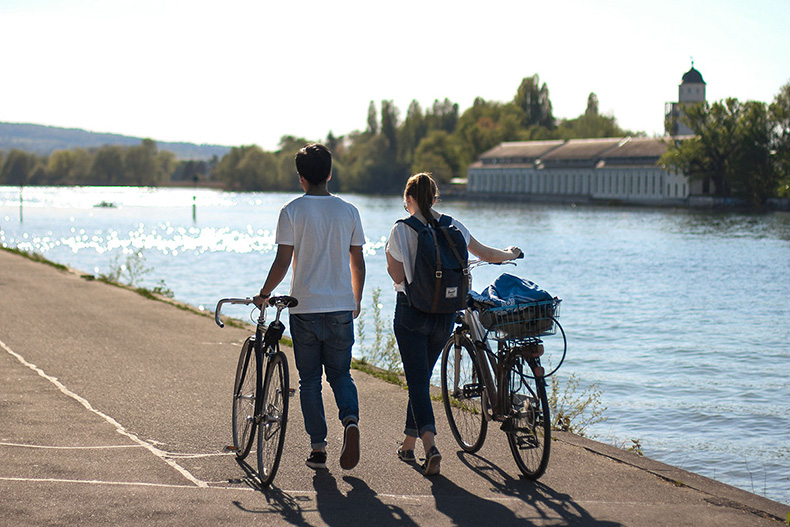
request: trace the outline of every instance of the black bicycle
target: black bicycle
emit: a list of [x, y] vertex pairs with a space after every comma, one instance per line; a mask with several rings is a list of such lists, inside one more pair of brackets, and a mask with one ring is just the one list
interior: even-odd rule
[[[545, 471], [549, 462], [551, 439], [551, 422], [545, 379], [556, 371], [564, 360], [567, 344], [564, 331], [558, 321], [560, 298], [545, 301], [531, 302], [500, 308], [487, 308], [471, 304], [457, 314], [457, 324], [443, 350], [441, 364], [441, 385], [444, 406], [452, 434], [461, 448], [470, 453], [478, 451], [484, 443], [489, 421], [501, 422], [500, 428], [506, 433], [511, 452], [521, 473], [529, 479], [538, 479]], [[547, 373], [541, 364], [541, 357], [547, 352], [562, 357], [557, 366]], [[476, 261], [470, 264], [470, 269], [487, 262]]]
[[[280, 319], [282, 310], [299, 304], [297, 299], [289, 296], [277, 296], [268, 298], [268, 305], [276, 308], [276, 318], [267, 326], [265, 322], [266, 305], [262, 308], [258, 317], [255, 334], [247, 338], [242, 346], [234, 380], [232, 417], [233, 449], [238, 460], [244, 459], [249, 454], [257, 430], [257, 465], [260, 482], [264, 486], [270, 485], [276, 474], [282, 454], [288, 418], [288, 407], [290, 395], [288, 363], [285, 355], [278, 347], [285, 328]], [[220, 318], [221, 308], [225, 303], [248, 305], [254, 303], [251, 298], [226, 298], [218, 302], [215, 314], [215, 321], [221, 327], [225, 327]]]

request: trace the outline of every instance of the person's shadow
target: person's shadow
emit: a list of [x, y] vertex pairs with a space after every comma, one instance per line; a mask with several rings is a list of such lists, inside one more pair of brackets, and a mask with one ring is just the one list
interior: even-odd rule
[[530, 505], [533, 510], [531, 515], [532, 521], [519, 515], [504, 504], [477, 496], [441, 475], [431, 478], [433, 494], [437, 510], [453, 520], [455, 526], [504, 525], [525, 525], [538, 524], [543, 525], [559, 517], [562, 525], [576, 526], [615, 527], [621, 525], [613, 522], [596, 520], [585, 510], [572, 501], [569, 495], [558, 493], [539, 481], [532, 481], [521, 478], [515, 479], [480, 455], [458, 452], [459, 459], [473, 471], [491, 483], [493, 490], [504, 497], [516, 498]]
[[349, 476], [343, 477], [344, 481], [353, 487], [345, 496], [341, 493], [337, 486], [337, 482], [332, 474], [326, 470], [318, 470], [313, 477], [313, 485], [316, 491], [316, 505], [322, 519], [327, 525], [340, 527], [367, 526], [385, 527], [390, 526], [418, 526], [400, 507], [381, 502], [376, 493], [365, 482], [358, 478]]

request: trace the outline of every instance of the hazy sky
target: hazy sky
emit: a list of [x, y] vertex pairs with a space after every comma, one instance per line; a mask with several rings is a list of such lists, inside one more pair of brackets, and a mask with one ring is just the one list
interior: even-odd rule
[[330, 130], [337, 136], [365, 128], [369, 101], [392, 100], [403, 118], [413, 98], [426, 108], [447, 97], [465, 111], [476, 97], [504, 102], [512, 99], [522, 79], [536, 73], [547, 84], [556, 118], [574, 118], [584, 111], [589, 92], [597, 93], [601, 112], [613, 114], [622, 128], [654, 134], [663, 134], [664, 103], [677, 100], [679, 84], [692, 59], [706, 82], [709, 102], [729, 97], [770, 102], [790, 77], [790, 0], [661, 0], [651, 1], [589, 0], [458, 2], [431, 1], [365, 2], [150, 0], [0, 0], [0, 122], [34, 123], [174, 141], [227, 145], [256, 144], [273, 151], [284, 134], [322, 141]]

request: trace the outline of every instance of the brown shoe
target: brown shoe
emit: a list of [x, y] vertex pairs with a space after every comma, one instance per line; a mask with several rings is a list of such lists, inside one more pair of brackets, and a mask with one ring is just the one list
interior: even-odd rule
[[360, 455], [359, 434], [359, 426], [354, 422], [352, 421], [346, 424], [344, 432], [344, 438], [343, 445], [340, 457], [340, 465], [342, 469], [347, 470], [353, 469], [358, 464]]

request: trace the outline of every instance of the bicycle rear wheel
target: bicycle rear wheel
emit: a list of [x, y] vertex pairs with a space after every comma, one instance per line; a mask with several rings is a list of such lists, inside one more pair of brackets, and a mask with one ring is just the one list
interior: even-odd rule
[[507, 432], [508, 443], [519, 470], [527, 479], [538, 479], [546, 470], [550, 454], [551, 431], [549, 409], [544, 377], [535, 377], [526, 359], [522, 357], [515, 357], [509, 369], [508, 390], [507, 396], [510, 403], [510, 411], [503, 429]]
[[282, 453], [287, 423], [289, 398], [289, 376], [287, 360], [283, 352], [277, 351], [268, 362], [261, 399], [258, 427], [257, 449], [258, 473], [262, 486], [268, 486], [273, 481], [279, 465]]
[[452, 433], [460, 447], [466, 452], [477, 452], [482, 446], [486, 437], [487, 425], [484, 412], [487, 401], [484, 384], [478, 367], [475, 361], [475, 350], [471, 341], [464, 337], [453, 335], [446, 344], [442, 352], [441, 375], [441, 384], [444, 408]]
[[257, 358], [254, 349], [254, 338], [250, 337], [243, 343], [237, 367], [234, 385], [232, 418], [233, 444], [237, 458], [243, 459], [248, 455], [254, 439], [256, 424], [254, 419], [256, 396], [258, 392]]

